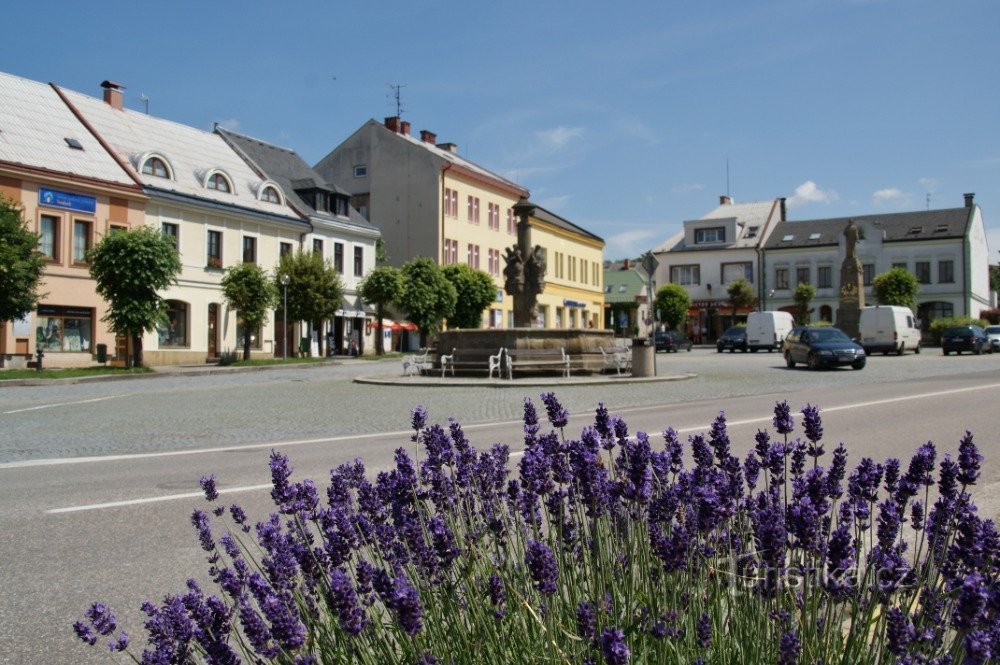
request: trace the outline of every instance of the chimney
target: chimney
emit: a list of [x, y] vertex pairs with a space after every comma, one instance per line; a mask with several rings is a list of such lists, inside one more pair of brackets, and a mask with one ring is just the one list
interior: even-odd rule
[[410, 136], [410, 132], [411, 124], [409, 121], [401, 121], [400, 126], [401, 127], [400, 132], [405, 136]]
[[732, 199], [727, 195], [720, 195], [719, 199], [720, 203], [720, 205], [728, 205], [732, 204]]
[[393, 116], [391, 117], [386, 117], [384, 123], [386, 128], [395, 133], [400, 133], [400, 118], [397, 116]]
[[974, 197], [974, 193], [964, 193], [965, 208], [971, 208], [973, 205]]
[[625, 260], [624, 258], [622, 269], [626, 270], [630, 269], [631, 265], [630, 259], [626, 258]]
[[786, 198], [784, 197], [779, 198], [780, 204], [780, 221], [787, 221], [786, 216]]
[[457, 144], [449, 142], [445, 143], [437, 144], [436, 147], [442, 150], [455, 154], [457, 154]]
[[101, 82], [101, 86], [104, 90], [103, 97], [103, 101], [112, 107], [119, 110], [123, 109], [124, 85], [108, 80]]
[[436, 134], [428, 130], [421, 130], [420, 133], [421, 141], [432, 145], [436, 143]]

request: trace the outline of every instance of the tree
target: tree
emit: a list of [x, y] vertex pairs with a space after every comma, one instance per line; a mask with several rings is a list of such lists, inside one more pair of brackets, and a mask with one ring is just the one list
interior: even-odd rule
[[426, 344], [426, 336], [438, 331], [442, 320], [452, 316], [456, 305], [457, 293], [454, 287], [437, 264], [429, 258], [418, 257], [402, 265], [403, 288], [396, 303], [407, 316], [420, 330], [422, 344]]
[[676, 329], [686, 320], [691, 304], [691, 298], [689, 292], [681, 285], [670, 283], [659, 288], [656, 293], [655, 306], [660, 321], [665, 324], [671, 329]]
[[222, 293], [229, 307], [236, 310], [242, 323], [243, 335], [243, 360], [250, 360], [251, 334], [267, 322], [269, 312], [275, 308], [278, 300], [278, 288], [270, 279], [266, 271], [256, 264], [250, 263], [241, 263], [227, 268], [221, 281]]
[[376, 265], [381, 266], [387, 264], [389, 260], [389, 256], [386, 250], [383, 238], [381, 236], [376, 239], [375, 248]]
[[[333, 318], [337, 310], [341, 308], [344, 290], [339, 273], [334, 268], [331, 261], [323, 258], [322, 254], [309, 251], [283, 254], [275, 271], [274, 284], [276, 288], [281, 288], [280, 280], [282, 275], [289, 275], [289, 282], [287, 289], [287, 317], [294, 321], [308, 321], [316, 328], [320, 328], [323, 320]], [[322, 354], [323, 340], [319, 339], [319, 346]]]
[[989, 281], [991, 290], [1000, 293], [1000, 265], [992, 265], [989, 270]]
[[402, 274], [399, 269], [389, 266], [380, 266], [373, 269], [362, 281], [358, 287], [358, 292], [364, 301], [375, 306], [377, 319], [376, 354], [380, 355], [384, 354], [384, 343], [382, 331], [382, 322], [387, 306], [397, 300], [403, 288]]
[[812, 310], [809, 305], [816, 295], [816, 288], [807, 282], [800, 282], [796, 287], [793, 293], [793, 299], [796, 305], [796, 314], [795, 318], [798, 325], [807, 325], [810, 321]]
[[[29, 230], [20, 205], [0, 195], [0, 327], [7, 321], [23, 318], [34, 310], [41, 296], [38, 292], [38, 287], [46, 261], [39, 250], [39, 236]], [[4, 354], [0, 351], [0, 368], [4, 363]]]
[[733, 281], [725, 288], [733, 308], [732, 315], [732, 324], [735, 325], [736, 321], [736, 315], [739, 308], [749, 308], [753, 306], [756, 301], [756, 296], [752, 285], [743, 277]]
[[443, 267], [443, 273], [456, 290], [457, 298], [453, 314], [448, 317], [448, 327], [463, 328], [479, 328], [482, 323], [483, 311], [492, 303], [496, 301], [497, 288], [491, 276], [487, 273], [473, 268], [465, 264], [451, 264]]
[[902, 306], [915, 310], [916, 306], [916, 297], [919, 292], [920, 286], [916, 276], [903, 267], [896, 267], [878, 275], [872, 280], [872, 291], [878, 304]]
[[87, 255], [90, 273], [97, 284], [96, 291], [108, 304], [108, 313], [102, 318], [116, 334], [131, 338], [133, 352], [132, 363], [136, 368], [143, 365], [142, 335], [167, 323], [166, 301], [157, 293], [174, 285], [181, 268], [180, 256], [172, 241], [155, 228], [143, 226], [106, 235]]

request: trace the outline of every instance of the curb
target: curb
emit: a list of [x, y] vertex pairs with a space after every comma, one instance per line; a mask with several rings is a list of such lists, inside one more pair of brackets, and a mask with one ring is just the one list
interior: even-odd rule
[[379, 385], [434, 387], [467, 387], [472, 386], [502, 389], [535, 386], [546, 387], [550, 386], [597, 385], [613, 385], [670, 382], [696, 378], [698, 374], [687, 373], [648, 377], [619, 376], [615, 375], [571, 378], [555, 377], [536, 377], [513, 379], [466, 378], [450, 377], [438, 378], [427, 376], [411, 375], [407, 376], [385, 375], [358, 376], [353, 379], [354, 383]]

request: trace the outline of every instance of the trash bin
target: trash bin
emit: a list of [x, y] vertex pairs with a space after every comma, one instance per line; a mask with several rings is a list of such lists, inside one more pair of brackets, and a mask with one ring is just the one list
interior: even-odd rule
[[98, 363], [105, 364], [107, 361], [107, 344], [100, 343], [96, 345], [96, 358]]
[[311, 338], [307, 336], [303, 336], [300, 340], [299, 349], [300, 354], [304, 356], [308, 356], [310, 350]]
[[652, 338], [632, 338], [632, 377], [650, 377], [655, 375], [655, 348]]

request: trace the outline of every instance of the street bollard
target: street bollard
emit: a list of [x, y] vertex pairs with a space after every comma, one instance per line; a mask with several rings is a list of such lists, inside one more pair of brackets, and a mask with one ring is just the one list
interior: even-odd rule
[[45, 354], [40, 346], [36, 351], [36, 372], [43, 372], [43, 362], [42, 360]]

